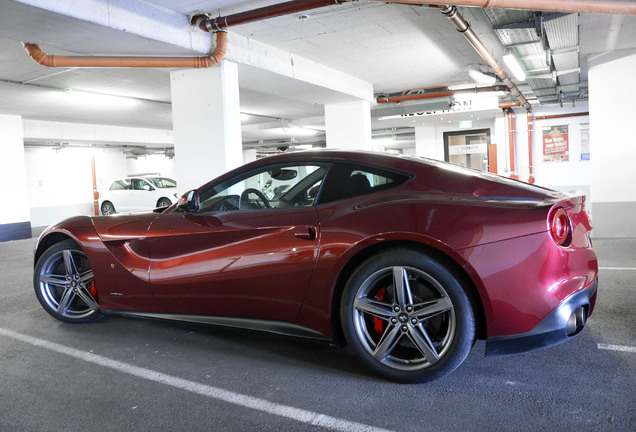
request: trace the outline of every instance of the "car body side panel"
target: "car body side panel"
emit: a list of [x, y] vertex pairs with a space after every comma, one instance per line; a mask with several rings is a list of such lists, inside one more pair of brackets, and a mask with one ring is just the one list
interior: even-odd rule
[[[75, 217], [61, 222], [48, 228], [42, 235], [40, 242], [50, 235], [56, 233], [67, 235], [78, 243], [88, 257], [94, 273], [100, 308], [130, 310], [152, 310], [154, 307], [148, 281], [148, 273], [149, 259], [144, 238], [149, 223], [155, 215], [151, 214], [141, 219], [139, 215], [131, 216], [104, 217], [90, 218], [86, 216]], [[101, 233], [96, 230], [96, 225], [102, 229]]]
[[319, 234], [316, 210], [312, 207], [300, 207], [284, 210], [263, 210], [198, 214], [169, 213], [160, 215], [150, 229], [148, 243], [152, 261], [150, 275], [153, 294], [161, 312], [276, 319], [292, 322], [296, 320], [314, 269], [319, 247]]
[[558, 247], [546, 232], [478, 246], [458, 251], [480, 277], [486, 289], [491, 312], [486, 314], [487, 333], [488, 337], [519, 334], [529, 332], [542, 320], [564, 299], [570, 295], [589, 286], [594, 282], [597, 273], [596, 256], [592, 249], [569, 249]]
[[[387, 241], [398, 241], [420, 243], [436, 249], [457, 262], [471, 278], [481, 298], [487, 317], [493, 314], [489, 291], [482, 283], [481, 274], [473, 268], [465, 253], [460, 252], [467, 245], [481, 245], [496, 244], [510, 238], [519, 238], [518, 242], [522, 245], [530, 234], [541, 233], [545, 236], [547, 230], [546, 219], [550, 205], [533, 203], [499, 202], [484, 199], [456, 200], [449, 201], [439, 197], [418, 193], [400, 195], [388, 191], [365, 200], [355, 199], [333, 205], [318, 206], [321, 228], [321, 249], [314, 278], [311, 285], [299, 319], [299, 324], [314, 326], [319, 322], [319, 331], [327, 331], [331, 309], [331, 300], [335, 283], [341, 271], [351, 258], [368, 247]], [[356, 227], [344, 229], [340, 227]]]

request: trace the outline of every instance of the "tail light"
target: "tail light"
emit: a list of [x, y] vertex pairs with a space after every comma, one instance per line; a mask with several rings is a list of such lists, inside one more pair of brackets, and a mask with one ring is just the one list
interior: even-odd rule
[[550, 233], [555, 242], [560, 246], [565, 247], [569, 246], [572, 236], [572, 230], [570, 221], [566, 211], [562, 208], [555, 208], [552, 212], [549, 218], [549, 227]]

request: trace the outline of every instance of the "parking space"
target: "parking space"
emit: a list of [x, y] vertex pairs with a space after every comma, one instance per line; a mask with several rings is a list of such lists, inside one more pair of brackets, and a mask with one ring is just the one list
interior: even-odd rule
[[600, 289], [596, 311], [581, 336], [553, 348], [514, 357], [483, 358], [484, 342], [478, 342], [464, 364], [450, 376], [429, 384], [407, 385], [387, 382], [369, 373], [347, 349], [279, 336], [234, 330], [109, 316], [95, 324], [71, 325], [58, 322], [40, 308], [32, 289], [32, 250], [35, 239], [0, 243], [0, 431], [74, 431], [81, 430], [126, 431], [219, 430], [238, 431], [391, 430], [398, 431], [519, 430], [636, 431], [636, 252], [636, 240], [595, 239], [600, 268]]

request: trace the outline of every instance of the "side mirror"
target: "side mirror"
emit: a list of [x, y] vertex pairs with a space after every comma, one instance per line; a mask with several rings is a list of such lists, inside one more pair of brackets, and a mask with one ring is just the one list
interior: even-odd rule
[[179, 211], [190, 213], [198, 211], [200, 202], [199, 194], [197, 190], [191, 190], [183, 195], [179, 200], [177, 207]]
[[148, 191], [154, 190], [153, 189], [150, 185], [146, 184], [143, 186], [143, 190]]

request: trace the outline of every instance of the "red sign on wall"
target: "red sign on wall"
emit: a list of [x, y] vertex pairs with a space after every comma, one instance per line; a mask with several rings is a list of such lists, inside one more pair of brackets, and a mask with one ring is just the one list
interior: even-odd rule
[[552, 162], [569, 161], [569, 150], [568, 125], [561, 125], [557, 126], [552, 126], [549, 128], [543, 129], [543, 146], [544, 162]]

